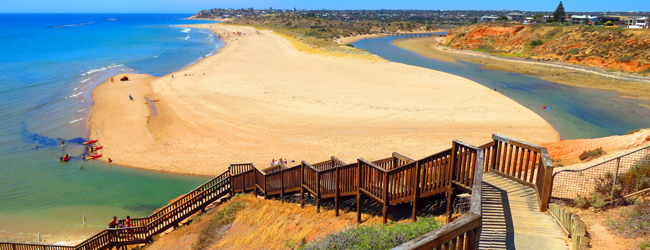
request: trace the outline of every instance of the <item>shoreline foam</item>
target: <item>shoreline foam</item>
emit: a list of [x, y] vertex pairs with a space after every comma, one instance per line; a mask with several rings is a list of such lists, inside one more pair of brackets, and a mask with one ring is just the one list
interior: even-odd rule
[[[243, 30], [248, 35], [225, 37], [226, 45], [218, 53], [184, 69], [160, 78], [139, 76], [128, 82], [106, 82], [93, 90], [94, 105], [88, 120], [92, 139], [100, 139], [106, 147], [104, 153], [115, 160], [114, 164], [151, 170], [185, 174], [213, 175], [225, 170], [227, 164], [237, 162], [255, 162], [262, 167], [272, 159], [319, 161], [333, 154], [348, 163], [361, 156], [367, 159], [384, 158], [395, 150], [413, 158], [423, 157], [445, 149], [453, 138], [476, 144], [484, 142], [495, 132], [537, 143], [555, 141], [560, 137], [550, 124], [534, 113], [506, 97], [472, 81], [445, 73], [392, 62], [353, 62], [297, 52], [290, 42], [267, 31], [256, 36], [253, 28], [215, 24], [192, 26], [194, 27], [215, 26], [210, 30], [223, 36], [225, 31]], [[146, 97], [155, 102], [159, 115], [152, 118]], [[136, 101], [128, 101], [128, 93], [132, 93]]]

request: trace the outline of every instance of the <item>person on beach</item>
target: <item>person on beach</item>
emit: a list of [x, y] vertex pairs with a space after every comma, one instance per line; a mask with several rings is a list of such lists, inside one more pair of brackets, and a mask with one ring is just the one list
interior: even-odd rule
[[108, 158], [108, 163], [110, 163], [114, 161], [110, 158]]
[[116, 228], [117, 224], [117, 218], [115, 215], [112, 220], [109, 223], [109, 228]]
[[130, 95], [129, 94], [130, 101], [133, 101], [133, 97]]
[[174, 78], [174, 75], [172, 73], [171, 77]]
[[61, 138], [61, 146], [64, 147], [65, 145], [64, 139], [63, 141]]
[[111, 78], [111, 82], [114, 82], [114, 78], [112, 76]]

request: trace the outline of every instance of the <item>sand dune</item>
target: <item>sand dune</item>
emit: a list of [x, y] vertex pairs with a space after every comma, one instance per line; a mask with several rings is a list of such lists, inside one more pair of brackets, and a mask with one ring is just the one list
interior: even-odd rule
[[[473, 81], [441, 72], [392, 62], [371, 62], [348, 57], [340, 58], [299, 52], [285, 39], [265, 30], [256, 35], [252, 28], [208, 24], [195, 26], [209, 28], [221, 35], [228, 31], [241, 31], [247, 34], [223, 39], [228, 43], [219, 53], [181, 71], [160, 78], [137, 76], [130, 82], [106, 82], [93, 91], [94, 104], [89, 121], [92, 139], [99, 139], [105, 147], [104, 154], [124, 166], [179, 173], [214, 175], [226, 169], [228, 163], [254, 162], [259, 166], [267, 166], [273, 158], [286, 158], [290, 160], [316, 162], [334, 155], [347, 162], [355, 161], [358, 156], [369, 160], [388, 157], [393, 150], [417, 159], [450, 147], [452, 138], [476, 145], [488, 142], [492, 133], [498, 133], [535, 143], [541, 143], [559, 140], [558, 133], [543, 119], [510, 99]], [[145, 96], [154, 101], [158, 115], [152, 117]], [[134, 95], [135, 101], [129, 101], [128, 94]]]

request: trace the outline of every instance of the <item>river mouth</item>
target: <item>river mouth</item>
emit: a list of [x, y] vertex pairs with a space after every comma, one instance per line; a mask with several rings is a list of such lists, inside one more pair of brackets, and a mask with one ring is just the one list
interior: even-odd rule
[[362, 40], [352, 43], [357, 48], [366, 50], [387, 60], [436, 70], [460, 76], [476, 82], [490, 89], [494, 89], [531, 110], [550, 123], [558, 132], [562, 139], [573, 139], [594, 138], [615, 135], [621, 135], [633, 130], [650, 127], [650, 109], [643, 106], [650, 104], [640, 100], [621, 97], [619, 93], [612, 91], [575, 87], [546, 81], [533, 76], [481, 68], [480, 64], [461, 61], [454, 63], [442, 61], [423, 56], [411, 51], [394, 46], [391, 42], [400, 37], [381, 37]]

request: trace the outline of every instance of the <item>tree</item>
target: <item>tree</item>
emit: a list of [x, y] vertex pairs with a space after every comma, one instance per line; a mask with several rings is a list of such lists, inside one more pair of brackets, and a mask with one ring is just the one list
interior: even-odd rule
[[502, 15], [503, 16], [500, 16], [496, 19], [499, 21], [508, 21], [508, 18], [507, 17]]
[[564, 9], [562, 1], [561, 0], [555, 11], [553, 14], [553, 17], [556, 22], [563, 22], [565, 17], [566, 17], [566, 13]]
[[533, 20], [537, 22], [542, 22], [543, 20], [544, 14], [537, 14], [533, 16]]

